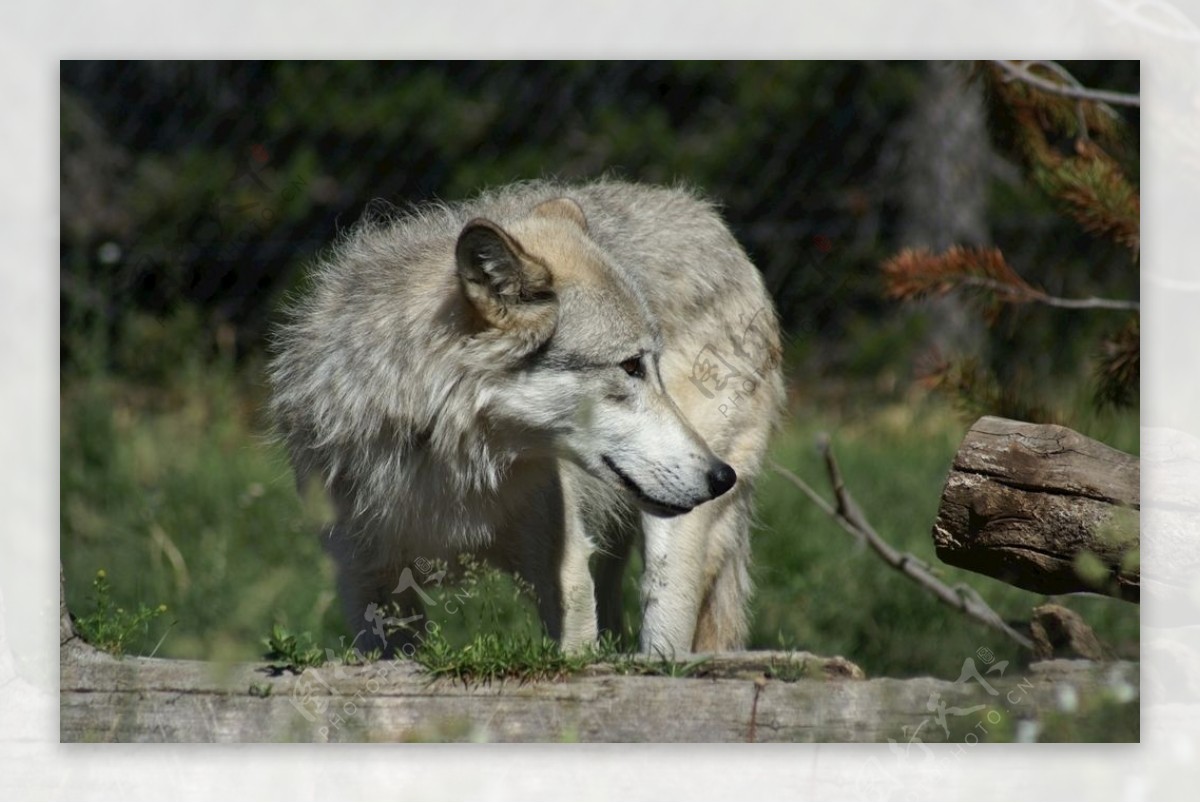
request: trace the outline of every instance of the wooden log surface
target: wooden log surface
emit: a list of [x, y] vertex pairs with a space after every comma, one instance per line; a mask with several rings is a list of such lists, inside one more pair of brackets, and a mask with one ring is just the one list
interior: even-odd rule
[[1027, 590], [1048, 594], [1093, 591], [1137, 602], [1140, 594], [1139, 535], [1139, 459], [1061, 426], [1033, 424], [988, 416], [973, 424], [958, 450], [944, 488], [933, 532], [937, 554], [945, 563], [991, 576]]
[[601, 665], [570, 678], [536, 682], [498, 681], [479, 686], [432, 679], [410, 661], [383, 661], [361, 666], [328, 666], [272, 676], [264, 664], [227, 664], [145, 658], [114, 658], [73, 640], [63, 647], [60, 708], [61, 738], [64, 742], [110, 741], [195, 742], [337, 741], [694, 742], [908, 742], [969, 741], [1004, 732], [1011, 739], [1020, 720], [1039, 721], [1060, 711], [1065, 688], [1080, 723], [1081, 740], [1107, 740], [1112, 711], [1102, 707], [1117, 699], [1129, 728], [1136, 734], [1139, 671], [1136, 664], [1053, 660], [1024, 669], [971, 657], [973, 673], [955, 681], [929, 679], [865, 679], [850, 662], [798, 653], [748, 653], [714, 656], [699, 677], [632, 676]]

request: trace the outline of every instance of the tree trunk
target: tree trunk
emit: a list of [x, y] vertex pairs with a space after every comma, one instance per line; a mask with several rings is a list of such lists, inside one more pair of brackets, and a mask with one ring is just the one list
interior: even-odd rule
[[[922, 86], [908, 117], [898, 134], [902, 196], [899, 225], [901, 242], [904, 246], [923, 247], [939, 252], [953, 245], [982, 246], [992, 242], [988, 221], [988, 189], [993, 155], [986, 127], [984, 107], [980, 85], [968, 79], [966, 64], [933, 60], [924, 65]], [[928, 345], [935, 353], [976, 352], [983, 346], [985, 326], [958, 292], [947, 296], [922, 300], [909, 308], [923, 311], [928, 319]]]

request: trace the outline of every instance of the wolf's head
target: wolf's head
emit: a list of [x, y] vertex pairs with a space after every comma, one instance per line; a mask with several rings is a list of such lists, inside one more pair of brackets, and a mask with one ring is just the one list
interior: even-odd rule
[[716, 457], [669, 397], [659, 368], [664, 341], [651, 309], [632, 277], [637, 265], [624, 272], [589, 234], [589, 223], [582, 208], [574, 200], [559, 198], [539, 204], [527, 217], [503, 227], [490, 220], [476, 218], [465, 225], [457, 241], [456, 259], [461, 289], [475, 320], [472, 341], [493, 361], [496, 378], [483, 405], [499, 446], [516, 454], [551, 453], [575, 462], [595, 477], [630, 493], [640, 508], [659, 515], [678, 515], [727, 492], [737, 482], [734, 469]]

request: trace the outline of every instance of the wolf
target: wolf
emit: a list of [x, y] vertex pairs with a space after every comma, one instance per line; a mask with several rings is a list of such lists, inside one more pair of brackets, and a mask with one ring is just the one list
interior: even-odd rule
[[[529, 582], [545, 629], [566, 650], [582, 650], [604, 632], [622, 632], [621, 579], [634, 543], [642, 549], [640, 649], [663, 654], [740, 649], [747, 636], [753, 489], [784, 399], [777, 316], [758, 272], [711, 202], [689, 188], [600, 180], [582, 183], [534, 181], [493, 189], [465, 202], [432, 204], [396, 214], [367, 215], [318, 262], [309, 295], [294, 304], [277, 333], [269, 369], [270, 407], [300, 484], [315, 476], [327, 489], [336, 517], [328, 535], [342, 604], [354, 630], [386, 603], [420, 613], [421, 589], [397, 581], [411, 562], [471, 554]], [[369, 642], [389, 652], [395, 648], [377, 629]]]

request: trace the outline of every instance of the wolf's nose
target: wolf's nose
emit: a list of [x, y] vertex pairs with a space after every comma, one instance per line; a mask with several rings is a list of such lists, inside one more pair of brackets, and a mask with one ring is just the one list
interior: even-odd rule
[[721, 496], [733, 487], [737, 479], [736, 471], [730, 466], [719, 461], [714, 467], [710, 469], [707, 475], [708, 486], [713, 498]]

